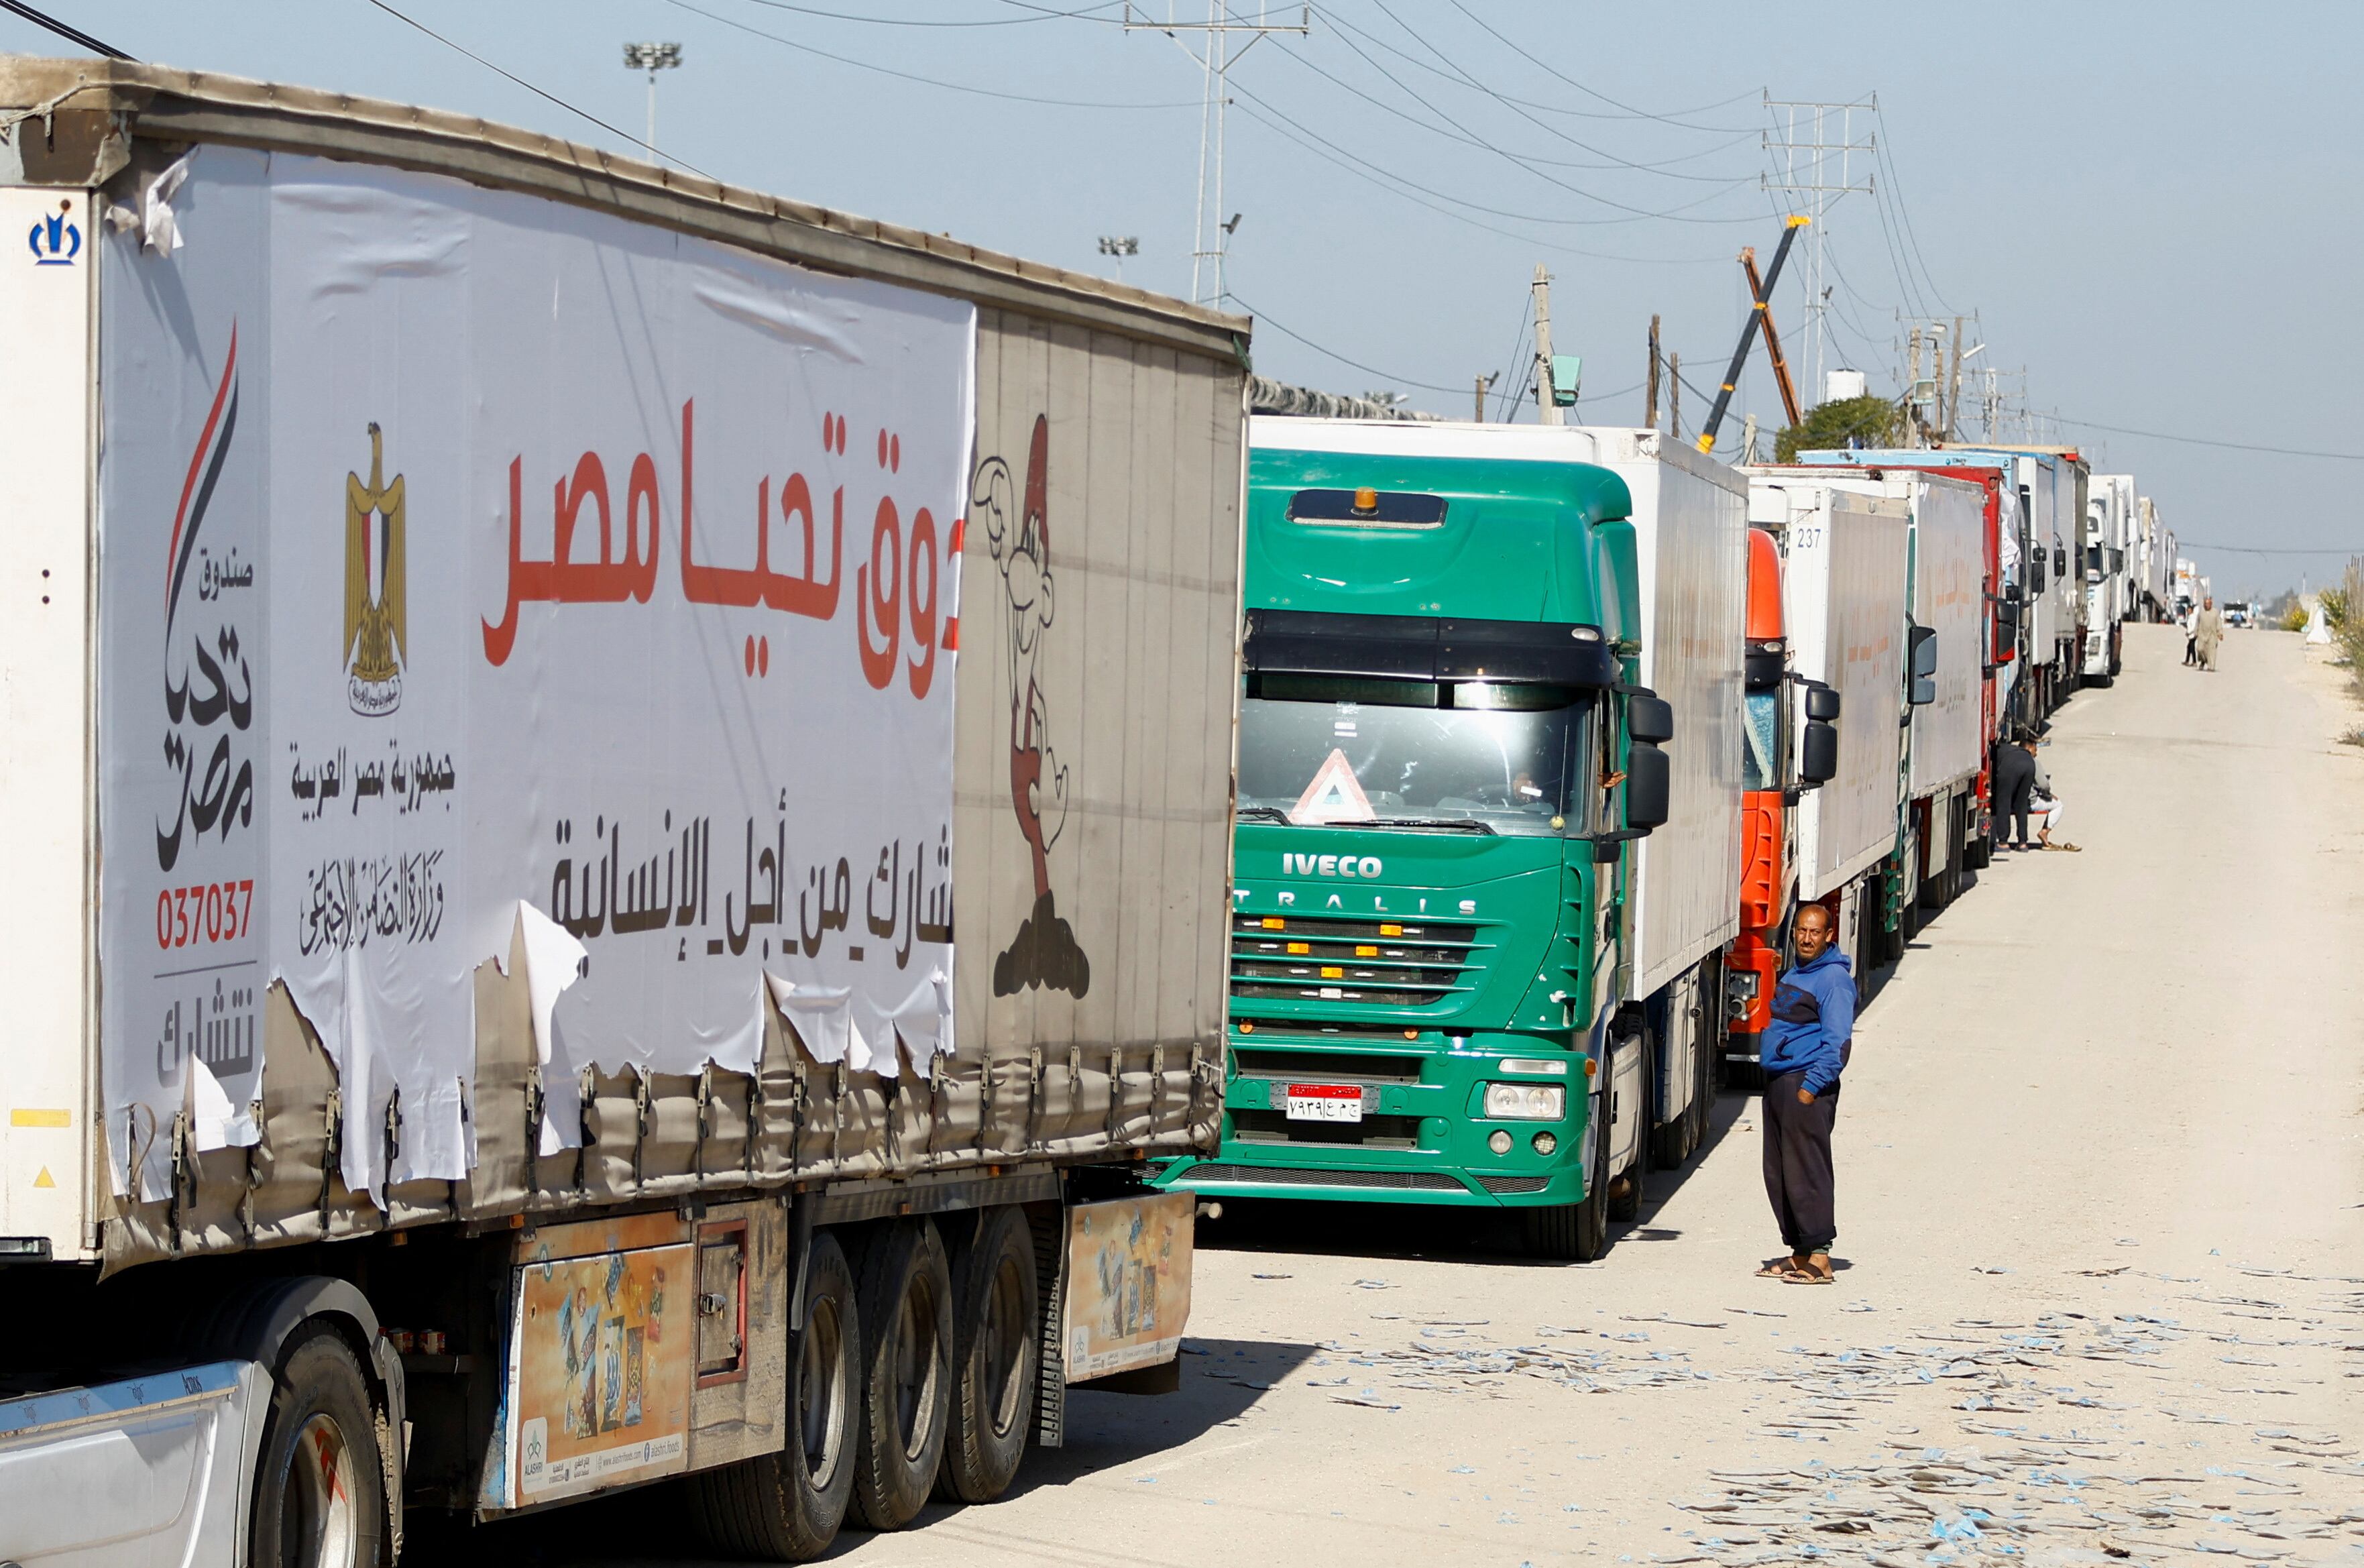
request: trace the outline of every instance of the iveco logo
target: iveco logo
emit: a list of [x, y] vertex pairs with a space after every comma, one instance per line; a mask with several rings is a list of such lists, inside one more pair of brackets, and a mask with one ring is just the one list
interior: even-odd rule
[[1379, 858], [1285, 852], [1283, 856], [1283, 873], [1292, 875], [1372, 879], [1382, 875], [1383, 864]]

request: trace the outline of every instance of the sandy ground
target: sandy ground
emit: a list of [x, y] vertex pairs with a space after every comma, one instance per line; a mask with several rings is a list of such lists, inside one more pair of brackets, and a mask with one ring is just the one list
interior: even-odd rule
[[[2364, 1562], [2364, 750], [2336, 742], [2358, 720], [2324, 660], [2284, 633], [2234, 633], [2217, 675], [2184, 671], [2171, 629], [2129, 628], [2126, 675], [2062, 711], [2046, 758], [2085, 853], [2007, 855], [1917, 940], [1863, 1015], [1838, 1122], [1841, 1273], [1835, 1288], [1794, 1288], [1750, 1275], [1777, 1247], [1761, 1190], [1756, 1101], [1725, 1095], [1714, 1143], [1684, 1171], [1654, 1176], [1643, 1218], [1593, 1266], [1532, 1264], [1500, 1227], [1406, 1209], [1276, 1205], [1202, 1226], [1184, 1393], [1160, 1400], [1078, 1393], [1065, 1450], [1031, 1456], [1013, 1495], [992, 1507], [931, 1511], [914, 1531], [842, 1537], [831, 1560], [860, 1564], [1458, 1563], [1879, 1562]], [[507, 1562], [673, 1561], [658, 1494], [482, 1532]]]

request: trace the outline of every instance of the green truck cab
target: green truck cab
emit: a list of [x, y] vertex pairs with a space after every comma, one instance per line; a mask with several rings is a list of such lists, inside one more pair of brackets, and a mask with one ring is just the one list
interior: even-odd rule
[[[1612, 1028], [1631, 976], [1629, 887], [1638, 840], [1667, 816], [1667, 706], [1640, 685], [1635, 533], [1626, 481], [1600, 464], [1425, 453], [1379, 428], [1367, 451], [1252, 446], [1248, 477], [1227, 1086], [1220, 1151], [1166, 1165], [1159, 1184], [1228, 1196], [1370, 1200], [1523, 1210], [1530, 1248], [1555, 1256], [1591, 1257], [1604, 1246], [1611, 1202], [1636, 1198], [1647, 1137], [1610, 1138]], [[1637, 1114], [1649, 1103], [1639, 1071], [1626, 1073]]]

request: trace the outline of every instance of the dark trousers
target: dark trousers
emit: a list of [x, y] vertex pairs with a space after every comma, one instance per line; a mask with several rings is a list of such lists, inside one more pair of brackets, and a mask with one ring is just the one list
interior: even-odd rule
[[2015, 779], [2007, 792], [2002, 809], [2004, 830], [2001, 836], [2003, 842], [2011, 842], [2015, 824], [2016, 840], [2023, 845], [2029, 841], [2028, 821], [2034, 789], [2034, 780], [2032, 776]]
[[1835, 1084], [1811, 1105], [1801, 1105], [1796, 1097], [1805, 1073], [1797, 1070], [1777, 1075], [1767, 1084], [1761, 1104], [1764, 1122], [1763, 1163], [1766, 1188], [1784, 1241], [1796, 1255], [1826, 1251], [1835, 1237], [1832, 1135], [1839, 1090]]

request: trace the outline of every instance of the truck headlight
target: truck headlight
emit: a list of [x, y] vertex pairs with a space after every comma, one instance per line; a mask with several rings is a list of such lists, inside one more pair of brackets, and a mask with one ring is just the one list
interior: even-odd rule
[[1564, 1085], [1494, 1082], [1485, 1085], [1484, 1109], [1487, 1119], [1562, 1119], [1565, 1114], [1566, 1092]]

